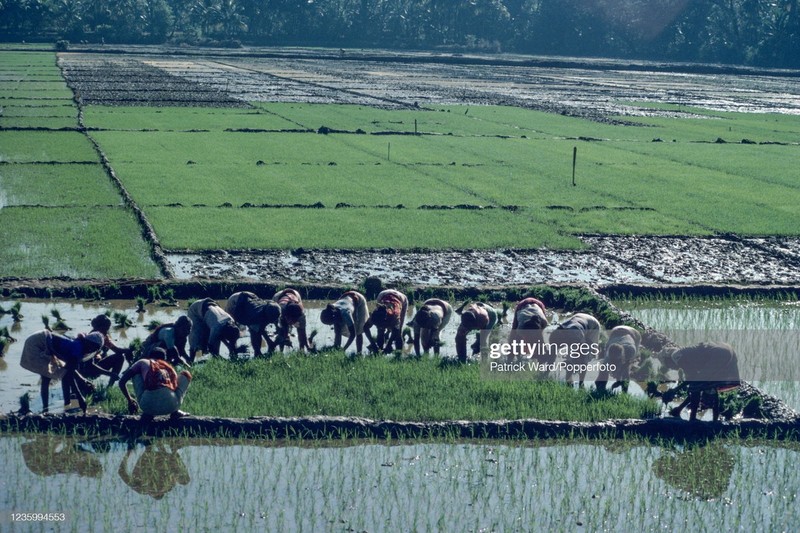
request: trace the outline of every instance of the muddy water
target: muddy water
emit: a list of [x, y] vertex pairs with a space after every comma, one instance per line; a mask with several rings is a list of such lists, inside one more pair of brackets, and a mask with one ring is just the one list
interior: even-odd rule
[[168, 260], [179, 279], [203, 278], [220, 279], [252, 279], [287, 282], [354, 284], [362, 282], [367, 276], [377, 276], [389, 283], [466, 286], [511, 284], [584, 283], [597, 286], [615, 283], [746, 283], [800, 284], [800, 242], [796, 239], [754, 239], [746, 240], [715, 238], [588, 236], [581, 239], [590, 247], [588, 251], [507, 250], [441, 251], [437, 252], [375, 251], [268, 251], [252, 253], [211, 252], [204, 254], [168, 254]]
[[[9, 527], [9, 512], [66, 512], [65, 520], [55, 530], [170, 530], [169, 524], [192, 530], [259, 531], [385, 531], [491, 531], [708, 530], [791, 530], [800, 520], [796, 499], [800, 486], [797, 451], [757, 442], [747, 447], [716, 442], [701, 448], [571, 444], [542, 441], [512, 445], [503, 442], [398, 445], [342, 443], [334, 447], [296, 447], [285, 443], [162, 439], [152, 442], [86, 441], [42, 435], [9, 435], [0, 437], [1, 530]], [[10, 531], [38, 530], [42, 524], [14, 524]]]

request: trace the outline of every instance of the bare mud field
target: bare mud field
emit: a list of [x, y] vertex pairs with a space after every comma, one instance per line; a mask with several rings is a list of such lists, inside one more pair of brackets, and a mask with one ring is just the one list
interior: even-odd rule
[[[599, 59], [567, 59], [496, 56], [471, 56], [374, 51], [338, 53], [284, 49], [190, 52], [185, 50], [154, 47], [136, 47], [124, 54], [62, 53], [59, 57], [69, 84], [80, 89], [85, 101], [98, 104], [189, 105], [231, 105], [230, 99], [245, 102], [289, 102], [354, 104], [387, 107], [402, 107], [451, 104], [506, 105], [606, 120], [615, 115], [639, 116], [657, 114], [686, 115], [682, 112], [656, 111], [633, 102], [664, 103], [726, 111], [800, 114], [800, 85], [795, 71], [752, 71], [730, 67], [618, 62]], [[86, 73], [98, 68], [113, 75], [105, 77]], [[171, 89], [167, 100], [162, 93], [167, 85]], [[135, 76], [145, 71], [144, 84]]]
[[371, 276], [377, 276], [386, 282], [425, 285], [478, 286], [512, 284], [580, 283], [598, 286], [621, 283], [638, 284], [732, 283], [791, 285], [800, 284], [800, 242], [796, 239], [762, 239], [602, 236], [585, 236], [581, 238], [590, 248], [584, 251], [512, 250], [425, 251], [412, 252], [391, 250], [367, 251], [317, 250], [233, 252], [218, 252], [203, 254], [169, 253], [167, 258], [177, 278], [250, 279], [290, 282], [356, 284]]

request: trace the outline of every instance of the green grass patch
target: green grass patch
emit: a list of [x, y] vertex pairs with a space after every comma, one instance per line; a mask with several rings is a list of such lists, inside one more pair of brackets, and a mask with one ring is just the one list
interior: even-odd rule
[[84, 109], [84, 118], [86, 126], [92, 128], [115, 130], [146, 130], [169, 131], [203, 130], [220, 131], [227, 129], [284, 130], [300, 128], [297, 124], [261, 109], [174, 107], [163, 107], [155, 108], [139, 106], [129, 107], [118, 107], [90, 105]]
[[36, 128], [55, 129], [74, 128], [78, 125], [75, 117], [70, 118], [66, 117], [4, 117], [0, 116], [0, 129], [19, 128]]
[[[441, 365], [437, 359], [393, 360], [379, 357], [352, 359], [339, 352], [315, 356], [293, 355], [235, 363], [223, 360], [211, 360], [192, 369], [194, 378], [183, 405], [184, 409], [196, 415], [232, 417], [268, 416], [353, 416], [401, 421], [488, 420], [534, 418], [548, 420], [597, 421], [613, 418], [641, 418], [656, 415], [659, 407], [654, 401], [635, 399], [627, 395], [599, 397], [583, 390], [570, 389], [559, 382], [504, 382], [481, 379], [478, 365]], [[111, 392], [110, 410], [124, 413], [125, 405], [119, 390]]]
[[92, 145], [85, 135], [78, 132], [44, 131], [0, 131], [0, 162], [98, 162], [98, 157]]
[[142, 239], [138, 225], [132, 214], [123, 208], [109, 207], [75, 208], [8, 207], [0, 210], [0, 224], [3, 228], [5, 236], [3, 246], [0, 250], [0, 261], [3, 277], [40, 278], [62, 276], [74, 278], [95, 278], [100, 279], [133, 277], [142, 278], [155, 278], [161, 275], [149, 255], [149, 249]]
[[64, 117], [72, 119], [73, 125], [77, 125], [77, 109], [73, 106], [64, 105], [54, 106], [44, 106], [16, 105], [8, 102], [3, 105], [0, 118], [50, 118], [55, 117], [64, 118]]
[[3, 196], [5, 205], [78, 206], [95, 206], [122, 205], [121, 197], [100, 164], [67, 164], [55, 165], [30, 163], [32, 164], [18, 164], [0, 165], [0, 190]]
[[738, 144], [744, 139], [756, 142], [780, 142], [795, 143], [800, 142], [800, 116], [772, 113], [741, 113], [723, 112], [691, 107], [660, 104], [652, 107], [659, 109], [697, 115], [696, 117], [677, 118], [661, 117], [621, 117], [626, 121], [643, 124], [652, 135], [668, 142], [675, 140], [680, 141], [695, 142], [700, 141], [713, 142], [719, 139]]
[[[311, 117], [324, 119], [335, 129], [384, 130], [384, 126], [406, 124], [418, 114], [437, 116], [442, 130], [461, 131], [460, 135], [372, 135], [299, 133], [169, 132], [98, 131], [95, 135], [134, 199], [148, 211], [168, 247], [195, 249], [281, 247], [410, 247], [575, 246], [565, 235], [580, 233], [700, 235], [729, 232], [747, 235], [795, 235], [800, 224], [800, 214], [794, 207], [799, 196], [791, 171], [800, 146], [696, 143], [685, 139], [714, 135], [719, 123], [729, 121], [756, 126], [769, 118], [725, 114], [724, 118], [676, 119], [666, 122], [681, 142], [651, 143], [656, 127], [617, 126], [517, 109], [453, 107], [448, 111], [387, 111], [357, 106], [263, 105], [264, 109], [308, 127]], [[523, 206], [527, 215], [502, 213], [494, 236], [462, 233], [460, 227], [484, 223], [473, 213], [373, 215], [368, 215], [369, 230], [355, 238], [353, 228], [365, 224], [348, 211], [313, 210], [298, 218], [289, 211], [268, 211], [261, 219], [284, 229], [253, 232], [248, 239], [233, 237], [238, 231], [226, 223], [205, 221], [208, 231], [190, 230], [190, 223], [211, 212], [202, 209], [220, 206], [313, 204], [319, 202], [329, 209], [341, 203], [365, 207], [401, 204], [411, 209], [424, 205]], [[235, 120], [242, 110], [214, 111], [203, 124], [199, 110], [170, 110], [159, 124], [170, 128], [181, 122], [208, 126], [214, 117]], [[536, 133], [523, 136], [474, 135], [478, 124], [485, 124], [485, 132], [498, 132], [508, 128]], [[381, 220], [406, 220], [410, 225], [406, 235]], [[256, 220], [251, 213], [231, 211], [224, 216], [247, 222]], [[161, 209], [167, 204], [182, 204], [184, 220], [177, 220], [177, 212]], [[576, 187], [572, 185], [572, 148], [577, 147]], [[600, 143], [574, 139], [581, 136], [609, 139]], [[794, 121], [780, 119], [786, 133]], [[97, 107], [98, 117], [111, 111]]]
[[462, 210], [446, 211], [436, 210], [353, 208], [343, 209], [312, 209], [282, 208], [278, 209], [149, 207], [144, 209], [165, 248], [177, 250], [232, 249], [289, 249], [298, 247], [359, 249], [379, 247], [403, 248], [463, 249], [504, 247], [525, 248], [581, 248], [580, 242], [575, 238], [559, 234], [558, 229], [538, 219], [539, 213], [525, 211], [513, 213], [502, 210]]
[[393, 110], [354, 105], [336, 105], [269, 103], [253, 103], [253, 105], [287, 119], [304, 127], [315, 131], [324, 126], [333, 129], [353, 132], [360, 130], [366, 133], [385, 132], [458, 135], [463, 136], [519, 136], [531, 133], [524, 126], [527, 117], [536, 112], [516, 109], [515, 117], [518, 121], [494, 122], [479, 119], [480, 114], [486, 109], [505, 109], [497, 107], [438, 106], [409, 110]]

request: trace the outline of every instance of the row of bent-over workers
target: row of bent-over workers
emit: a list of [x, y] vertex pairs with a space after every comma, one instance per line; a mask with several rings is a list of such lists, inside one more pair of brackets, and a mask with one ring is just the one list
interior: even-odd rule
[[[172, 353], [180, 352], [180, 337], [188, 332], [190, 350], [187, 359], [192, 362], [197, 350], [218, 354], [221, 341], [234, 354], [239, 336], [237, 323], [248, 328], [255, 356], [262, 356], [262, 338], [270, 351], [291, 347], [290, 332], [296, 327], [300, 350], [315, 351], [306, 332], [306, 316], [301, 297], [296, 290], [289, 288], [278, 292], [269, 300], [263, 300], [251, 292], [237, 292], [229, 297], [224, 310], [209, 298], [194, 302], [191, 306], [181, 334]], [[370, 313], [366, 297], [358, 291], [347, 291], [320, 312], [320, 321], [334, 329], [334, 347], [348, 350], [354, 343], [356, 353], [362, 353], [365, 336], [371, 353], [387, 353], [401, 349], [409, 299], [400, 291], [388, 289], [379, 293]], [[622, 325], [611, 329], [600, 352], [602, 326], [594, 316], [586, 313], [575, 313], [551, 327], [547, 344], [562, 346], [576, 345], [597, 346], [597, 351], [587, 350], [571, 357], [564, 378], [570, 384], [575, 378], [582, 387], [587, 373], [579, 368], [594, 359], [607, 364], [608, 371], [600, 371], [596, 383], [597, 389], [605, 389], [608, 380], [613, 377], [615, 386], [626, 388], [626, 383], [643, 362], [640, 356], [641, 333], [634, 328]], [[441, 333], [450, 322], [454, 313], [461, 317], [455, 336], [456, 355], [460, 363], [468, 360], [467, 336], [471, 331], [478, 331], [477, 339], [470, 347], [473, 355], [479, 353], [488, 340], [480, 332], [494, 329], [501, 321], [504, 312], [484, 302], [466, 302], [454, 310], [449, 302], [434, 297], [423, 301], [409, 323], [415, 355], [432, 351], [437, 355], [442, 344]], [[549, 325], [545, 303], [533, 297], [528, 297], [518, 301], [514, 307], [509, 342], [516, 338], [544, 342], [544, 331]], [[699, 361], [716, 369], [721, 363], [710, 362], [719, 356], [731, 361], [732, 368], [737, 365], [735, 352], [725, 343], [702, 343], [696, 346], [684, 348], [663, 361], [668, 367], [689, 370]], [[276, 324], [276, 333], [272, 339], [266, 330], [268, 324]], [[540, 361], [553, 364], [556, 352], [552, 352]], [[181, 319], [173, 325], [178, 330]], [[169, 353], [171, 347], [161, 344]], [[736, 382], [738, 377], [727, 381]]]

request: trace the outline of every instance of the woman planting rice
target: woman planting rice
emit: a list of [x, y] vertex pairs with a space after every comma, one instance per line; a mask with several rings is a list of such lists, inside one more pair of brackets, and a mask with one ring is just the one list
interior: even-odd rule
[[101, 351], [95, 355], [92, 359], [82, 362], [79, 368], [82, 376], [92, 379], [102, 375], [110, 376], [108, 387], [111, 387], [119, 379], [119, 375], [126, 361], [131, 362], [133, 355], [132, 350], [122, 348], [116, 345], [110, 337], [109, 333], [111, 325], [111, 319], [105, 314], [99, 314], [91, 322], [92, 332], [100, 333], [103, 337], [103, 345]]
[[41, 396], [44, 413], [49, 410], [49, 387], [52, 379], [61, 379], [65, 406], [69, 406], [73, 393], [77, 397], [80, 407], [85, 413], [87, 409], [86, 401], [76, 382], [76, 372], [82, 360], [101, 349], [104, 342], [102, 334], [95, 332], [86, 335], [80, 334], [74, 339], [53, 333], [48, 330], [42, 330], [33, 334], [26, 339], [20, 361], [22, 367], [41, 376]]
[[329, 303], [320, 315], [320, 320], [324, 324], [333, 326], [335, 335], [334, 342], [334, 348], [340, 348], [343, 334], [349, 337], [343, 348], [345, 352], [355, 340], [356, 346], [356, 353], [360, 354], [363, 346], [363, 340], [362, 336], [368, 317], [368, 310], [366, 298], [357, 291], [346, 291], [335, 303]]
[[[151, 352], [151, 359], [140, 359], [126, 370], [122, 375], [119, 382], [119, 386], [128, 403], [129, 414], [134, 414], [141, 408], [143, 421], [151, 419], [155, 416], [168, 415], [173, 419], [187, 415], [179, 409], [192, 378], [191, 374], [185, 370], [178, 374], [170, 364], [165, 360], [166, 352], [161, 348], [154, 348]], [[135, 400], [130, 394], [126, 384], [133, 379]]]
[[[393, 345], [396, 350], [402, 350], [402, 331], [408, 307], [408, 299], [403, 293], [392, 289], [388, 289], [379, 293], [376, 300], [377, 304], [364, 327], [364, 332], [370, 343], [370, 351], [390, 353]], [[374, 340], [369, 329], [374, 325], [377, 330], [377, 336]]]
[[267, 342], [269, 354], [274, 351], [275, 344], [266, 333], [266, 327], [270, 324], [278, 324], [281, 317], [281, 308], [279, 304], [273, 301], [260, 300], [254, 293], [244, 291], [235, 293], [227, 299], [226, 310], [238, 324], [244, 325], [248, 328], [255, 357], [261, 357], [262, 339]]
[[596, 382], [596, 389], [605, 391], [609, 375], [615, 378], [616, 382], [612, 385], [612, 389], [620, 386], [625, 393], [628, 387], [627, 382], [631, 378], [631, 373], [636, 371], [641, 341], [641, 335], [639, 331], [629, 326], [617, 326], [611, 330], [605, 349], [604, 361], [612, 370], [600, 372]]
[[447, 301], [434, 298], [426, 300], [417, 312], [411, 323], [413, 326], [413, 338], [415, 353], [418, 357], [420, 354], [420, 343], [426, 355], [432, 347], [436, 355], [439, 355], [440, 341], [440, 333], [449, 322], [453, 312], [452, 307]]
[[595, 356], [599, 355], [599, 345], [601, 326], [597, 318], [585, 313], [578, 313], [563, 322], [550, 334], [549, 343], [558, 345], [558, 354], [563, 354], [568, 365], [565, 371], [565, 379], [568, 384], [572, 384], [572, 376], [577, 374], [579, 379], [579, 387], [583, 387], [587, 370], [572, 371], [571, 367], [578, 367], [587, 365]]
[[190, 366], [188, 361], [189, 357], [186, 351], [186, 344], [192, 328], [192, 321], [186, 316], [181, 316], [173, 323], [161, 324], [144, 340], [142, 347], [142, 358], [149, 358], [152, 350], [158, 347], [164, 349], [167, 354], [167, 361], [174, 365], [179, 364], [186, 366]]
[[[509, 341], [513, 343], [515, 341], [522, 341], [529, 345], [537, 343], [541, 347], [544, 342], [543, 333], [548, 324], [545, 313], [546, 309], [544, 303], [537, 299], [532, 297], [528, 297], [518, 302], [515, 307], [514, 312], [514, 317], [512, 323], [512, 330], [509, 336]], [[545, 363], [552, 363], [551, 357], [537, 357]], [[516, 359], [512, 354], [511, 359]]]
[[284, 346], [291, 346], [290, 336], [290, 332], [293, 327], [297, 329], [299, 345], [299, 350], [305, 350], [312, 351], [313, 347], [308, 340], [306, 329], [306, 317], [300, 294], [295, 289], [287, 288], [276, 293], [271, 299], [280, 306], [281, 311], [277, 331], [275, 344], [283, 350]]
[[[461, 316], [461, 321], [455, 337], [456, 348], [458, 360], [463, 363], [467, 363], [467, 348], [466, 344], [468, 332], [475, 330], [491, 330], [499, 323], [500, 317], [498, 311], [488, 304], [482, 302], [470, 303], [466, 302], [455, 312]], [[479, 353], [489, 339], [483, 338], [479, 332], [478, 337], [475, 343], [471, 346], [473, 355]]]
[[668, 403], [684, 390], [688, 395], [685, 401], [669, 411], [671, 416], [679, 417], [683, 409], [688, 405], [690, 410], [690, 420], [696, 420], [701, 400], [712, 408], [713, 420], [718, 420], [720, 413], [720, 401], [719, 394], [737, 388], [740, 384], [738, 357], [730, 345], [720, 342], [704, 342], [675, 351], [664, 359], [668, 367], [683, 370], [684, 380], [679, 386], [664, 393], [662, 397], [664, 403]]
[[240, 335], [234, 319], [226, 312], [211, 298], [206, 298], [195, 302], [189, 307], [188, 316], [192, 324], [189, 342], [190, 348], [190, 362], [194, 362], [197, 350], [206, 351], [218, 357], [221, 342], [225, 344], [230, 354], [234, 354], [236, 350], [236, 344]]

